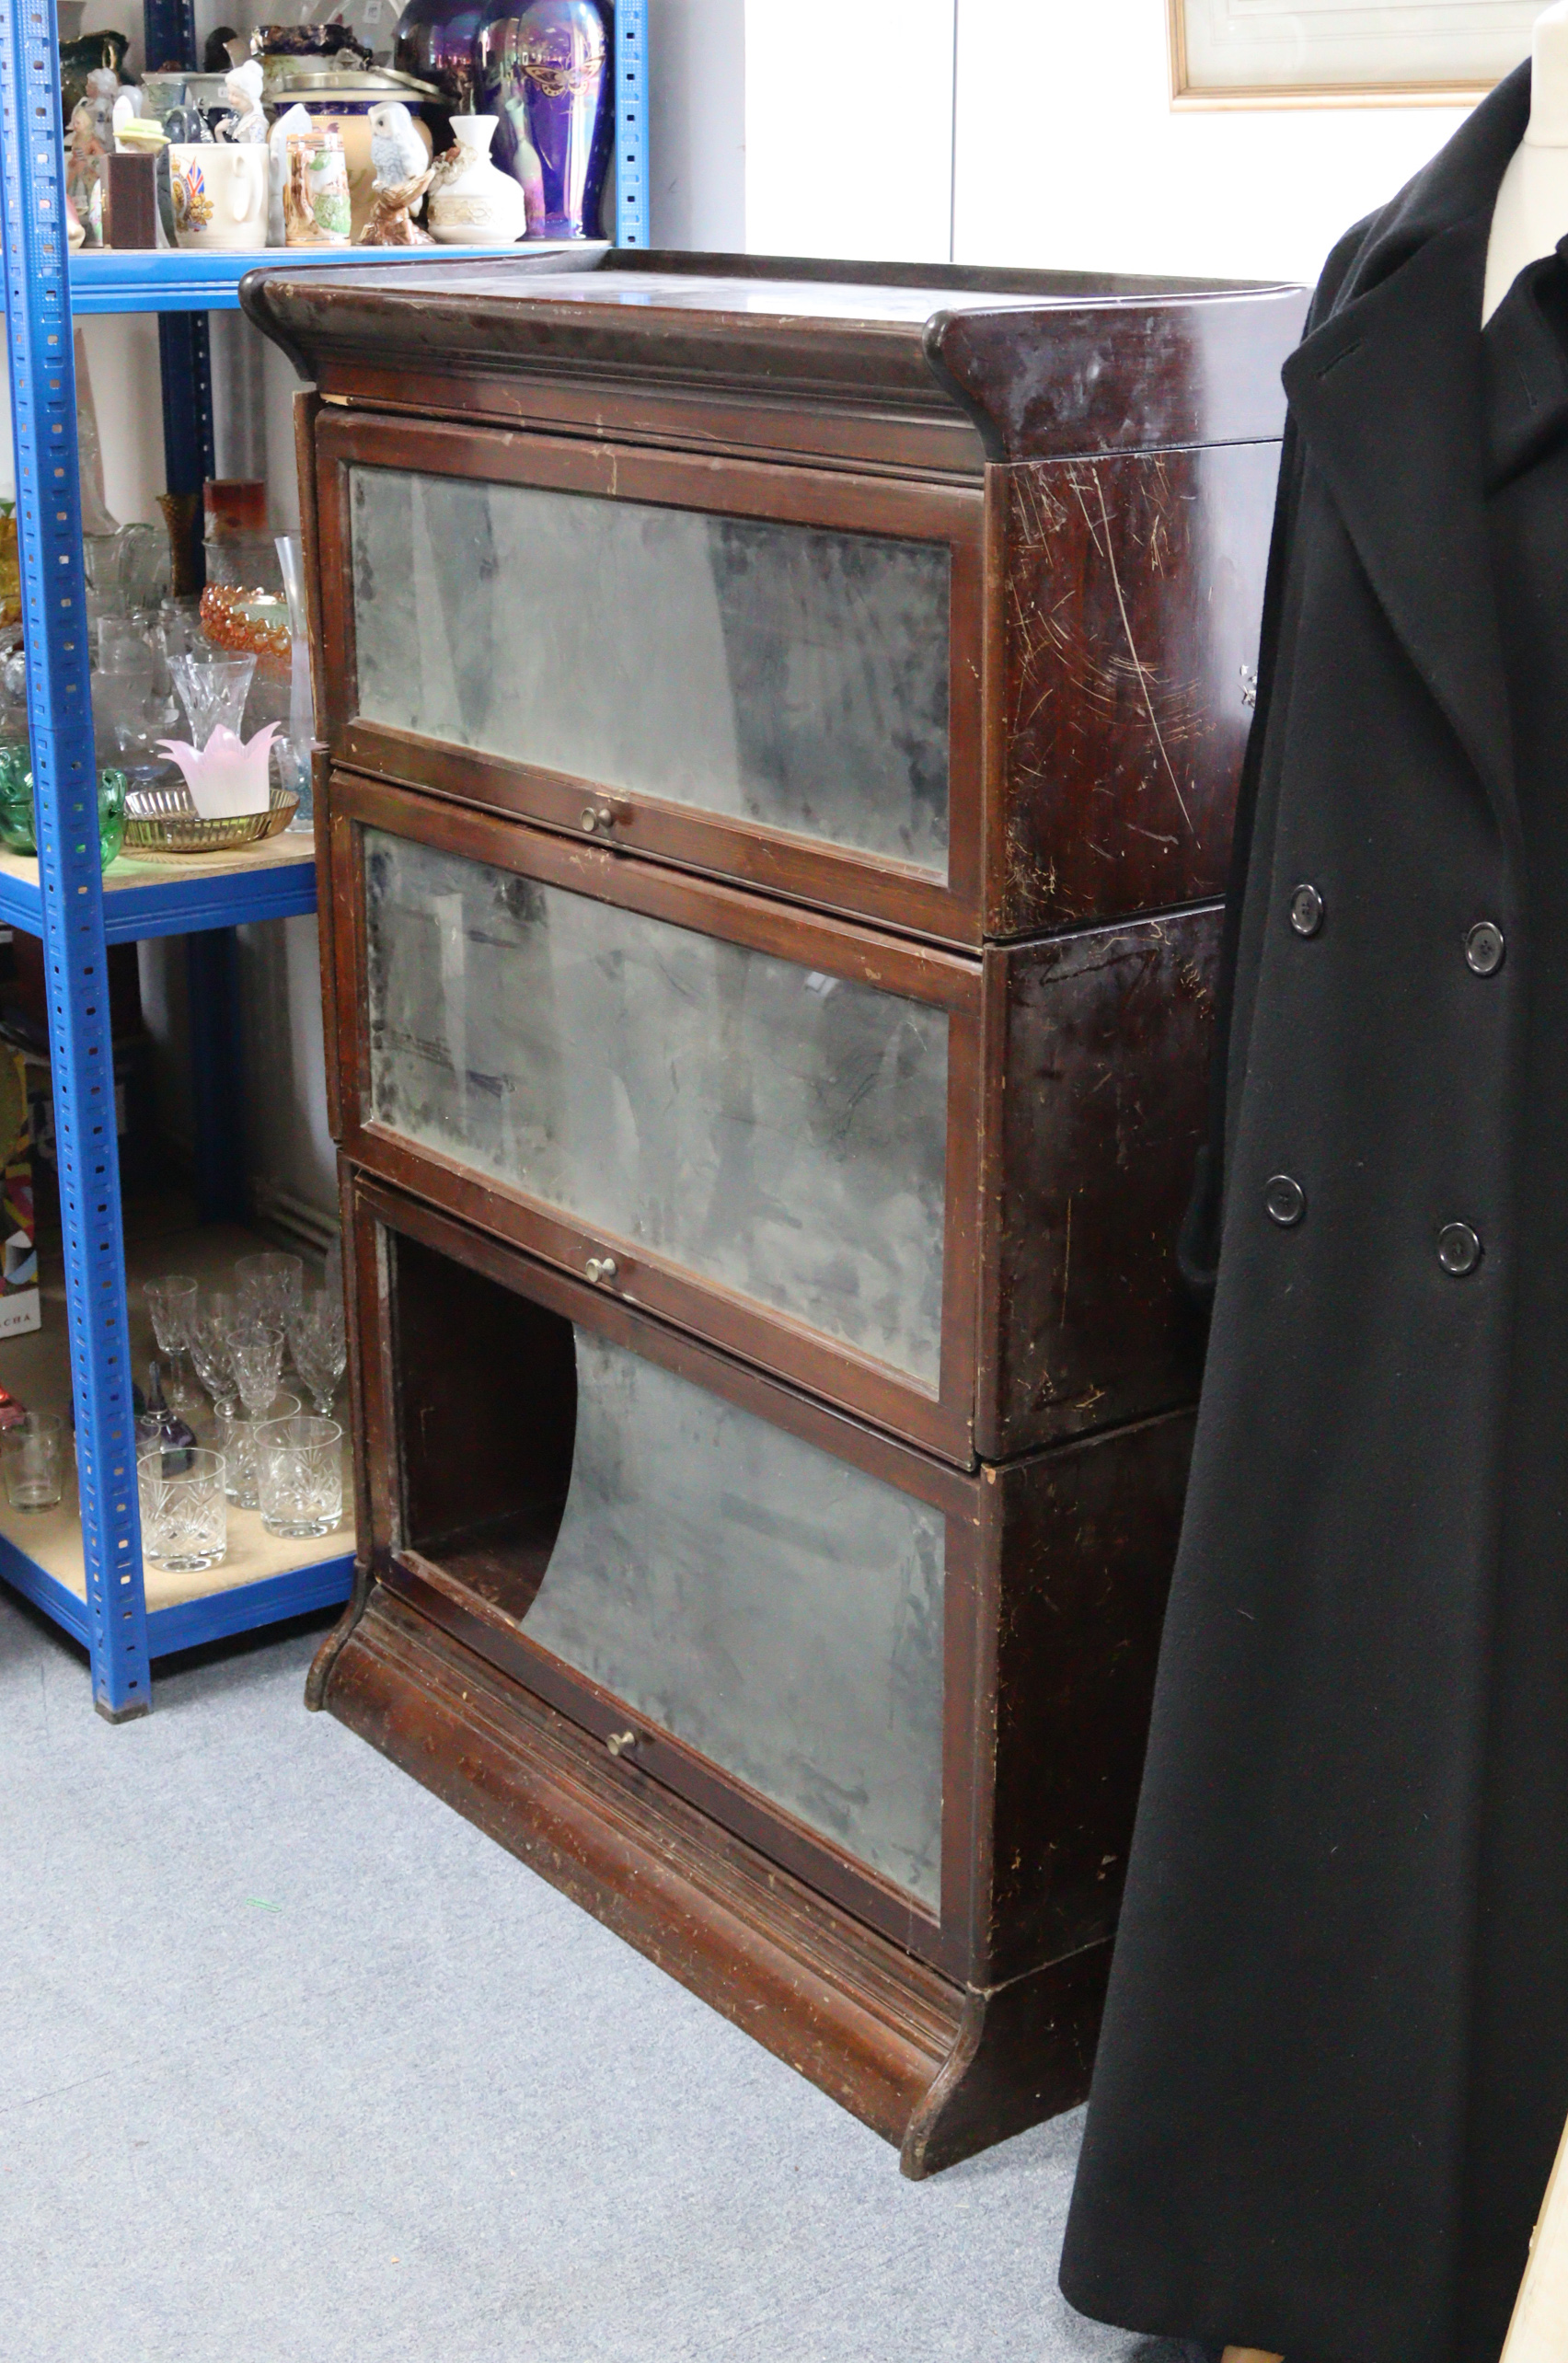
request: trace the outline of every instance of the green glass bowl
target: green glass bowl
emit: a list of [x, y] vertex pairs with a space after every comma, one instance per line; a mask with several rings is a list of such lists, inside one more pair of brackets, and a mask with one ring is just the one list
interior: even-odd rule
[[[32, 777], [27, 746], [17, 742], [0, 743], [0, 845], [14, 854], [35, 855], [37, 850]], [[106, 868], [120, 855], [124, 836], [128, 783], [125, 772], [110, 767], [99, 774], [98, 805], [101, 866]]]

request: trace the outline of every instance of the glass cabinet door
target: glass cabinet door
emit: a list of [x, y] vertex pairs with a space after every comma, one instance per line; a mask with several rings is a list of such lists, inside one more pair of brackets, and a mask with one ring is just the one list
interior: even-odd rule
[[576, 1440], [565, 1510], [536, 1593], [515, 1603], [528, 1638], [934, 1910], [940, 1906], [945, 1518], [938, 1510], [620, 1347], [576, 1327]]
[[800, 1323], [938, 1393], [941, 1366], [950, 1017], [946, 1009], [369, 826], [362, 830], [367, 1030], [365, 1118], [373, 1124]]
[[346, 470], [358, 717], [370, 723], [900, 864], [943, 882], [949, 871], [951, 548], [945, 543], [500, 481], [357, 465]]

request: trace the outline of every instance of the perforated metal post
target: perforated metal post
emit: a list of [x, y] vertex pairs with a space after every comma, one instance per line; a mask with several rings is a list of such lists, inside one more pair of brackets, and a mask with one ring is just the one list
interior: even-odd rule
[[616, 243], [619, 247], [645, 248], [649, 242], [647, 189], [646, 0], [615, 0], [616, 154]]
[[116, 1722], [150, 1711], [151, 1697], [135, 1476], [132, 1374], [129, 1350], [81, 534], [73, 341], [67, 274], [60, 85], [52, 0], [6, 0], [0, 14], [0, 174], [3, 178], [6, 294], [23, 605], [64, 1258], [93, 1690], [98, 1711]]

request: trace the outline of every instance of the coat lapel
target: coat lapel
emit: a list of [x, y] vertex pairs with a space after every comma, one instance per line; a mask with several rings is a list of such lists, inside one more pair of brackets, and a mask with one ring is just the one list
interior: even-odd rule
[[1291, 407], [1389, 622], [1481, 775], [1510, 839], [1516, 824], [1510, 720], [1489, 548], [1481, 316], [1486, 252], [1497, 188], [1528, 117], [1528, 67], [1496, 90], [1374, 236], [1337, 305], [1291, 357], [1283, 375]]

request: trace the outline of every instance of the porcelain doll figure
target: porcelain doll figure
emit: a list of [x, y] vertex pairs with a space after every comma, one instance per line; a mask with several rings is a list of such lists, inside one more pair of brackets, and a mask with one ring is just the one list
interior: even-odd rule
[[102, 190], [108, 148], [98, 133], [92, 102], [83, 99], [72, 113], [65, 162], [67, 197], [83, 229], [85, 245], [97, 246], [102, 243]]
[[118, 74], [110, 67], [106, 65], [96, 68], [87, 75], [85, 104], [90, 109], [95, 134], [107, 153], [113, 144], [113, 110], [121, 88]]
[[225, 88], [233, 110], [217, 127], [219, 138], [228, 142], [247, 144], [265, 142], [269, 133], [262, 107], [263, 69], [258, 61], [249, 59], [225, 75]]
[[490, 144], [497, 125], [492, 116], [453, 116], [452, 122], [456, 144], [436, 161], [426, 214], [432, 234], [439, 243], [507, 247], [524, 236], [530, 222], [524, 190], [512, 176], [490, 162]]

